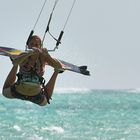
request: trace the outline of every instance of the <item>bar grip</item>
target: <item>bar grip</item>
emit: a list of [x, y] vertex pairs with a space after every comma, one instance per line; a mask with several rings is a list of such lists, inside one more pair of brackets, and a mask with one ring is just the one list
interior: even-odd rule
[[64, 31], [61, 31], [57, 41], [56, 44], [57, 47], [61, 42], [62, 37], [64, 33]]
[[28, 45], [31, 38], [34, 32], [32, 29], [27, 40], [26, 45]]

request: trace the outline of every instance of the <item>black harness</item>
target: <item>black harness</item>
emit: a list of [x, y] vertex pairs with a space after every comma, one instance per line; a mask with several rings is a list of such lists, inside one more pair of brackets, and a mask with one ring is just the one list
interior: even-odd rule
[[[17, 82], [11, 87], [11, 91], [12, 91], [14, 97], [17, 98], [24, 100], [30, 100], [32, 102], [37, 103], [37, 104], [41, 102], [44, 96], [46, 97], [48, 104], [50, 104], [49, 100], [51, 99], [48, 95], [48, 94], [45, 88], [45, 82], [46, 82], [44, 78], [44, 77], [41, 76], [37, 74], [36, 69], [31, 69], [30, 72], [26, 73], [19, 72], [17, 75]], [[16, 91], [16, 89], [15, 85], [18, 85], [25, 82], [29, 82], [32, 83], [39, 84], [43, 87], [42, 88], [39, 94], [35, 96], [26, 96], [21, 94]], [[38, 100], [40, 101], [37, 101]]]

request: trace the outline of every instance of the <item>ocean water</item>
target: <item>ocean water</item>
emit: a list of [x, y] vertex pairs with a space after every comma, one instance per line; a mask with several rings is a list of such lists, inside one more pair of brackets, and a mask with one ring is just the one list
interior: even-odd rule
[[53, 99], [51, 102], [51, 104], [44, 107], [39, 106], [29, 102], [15, 99], [8, 99], [4, 97], [0, 94], [0, 140], [63, 140], [140, 140], [140, 90], [106, 90], [74, 89], [69, 90], [63, 90], [55, 91], [53, 95]]

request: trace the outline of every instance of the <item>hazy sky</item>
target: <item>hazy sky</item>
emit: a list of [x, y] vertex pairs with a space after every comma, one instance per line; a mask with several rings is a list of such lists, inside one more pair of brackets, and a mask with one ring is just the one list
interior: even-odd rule
[[[90, 88], [97, 89], [128, 88], [140, 88], [140, 77], [139, 79], [140, 66], [139, 62], [140, 58], [140, 0], [77, 0], [69, 21], [65, 29], [62, 43], [57, 51], [51, 54], [52, 56], [78, 65], [87, 65], [91, 73], [90, 77], [67, 71], [59, 76], [56, 85], [57, 88]], [[25, 43], [31, 30], [34, 25], [44, 0], [1, 0], [0, 5], [0, 45], [17, 48], [23, 50], [25, 47]], [[64, 25], [73, 0], [60, 0], [55, 10], [50, 27], [51, 32], [57, 37]], [[44, 33], [54, 1], [55, 0], [48, 0], [41, 17], [35, 29], [35, 33], [42, 37]], [[0, 83], [2, 87], [4, 81], [12, 65], [9, 58], [1, 56], [0, 58], [1, 76]], [[55, 46], [55, 42], [47, 35], [43, 46], [50, 49]], [[47, 71], [46, 67], [46, 73], [44, 77], [48, 80], [52, 72], [52, 68]]]

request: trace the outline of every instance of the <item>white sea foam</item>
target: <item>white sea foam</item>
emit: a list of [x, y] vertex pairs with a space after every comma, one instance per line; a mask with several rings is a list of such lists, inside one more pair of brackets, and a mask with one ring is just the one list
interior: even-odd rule
[[56, 93], [85, 93], [91, 91], [91, 89], [85, 88], [58, 88], [53, 91]]
[[127, 90], [127, 92], [132, 93], [140, 93], [140, 88], [135, 88], [137, 89], [131, 89]]
[[56, 126], [51, 126], [47, 127], [42, 127], [42, 130], [45, 131], [51, 131], [59, 133], [64, 133], [64, 129], [62, 127]]
[[[36, 134], [33, 135], [28, 137], [28, 140], [43, 140], [45, 139], [41, 136], [39, 136]], [[46, 138], [45, 140], [47, 140]]]
[[0, 88], [0, 94], [2, 94], [2, 88]]
[[13, 128], [17, 131], [21, 131], [21, 129], [18, 125], [14, 125]]

